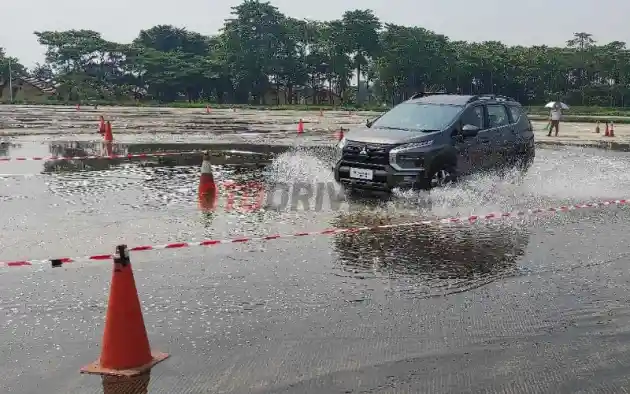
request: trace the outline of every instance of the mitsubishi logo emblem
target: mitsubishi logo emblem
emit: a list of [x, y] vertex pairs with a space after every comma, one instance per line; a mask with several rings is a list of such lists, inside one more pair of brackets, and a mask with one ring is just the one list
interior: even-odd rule
[[360, 150], [360, 155], [367, 155], [367, 147], [363, 147], [361, 151]]

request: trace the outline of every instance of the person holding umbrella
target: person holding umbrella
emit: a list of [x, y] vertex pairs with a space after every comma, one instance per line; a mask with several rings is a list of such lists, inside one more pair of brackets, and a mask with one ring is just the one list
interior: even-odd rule
[[555, 135], [557, 138], [559, 131], [559, 125], [562, 115], [562, 110], [569, 108], [565, 104], [556, 101], [549, 103], [544, 107], [551, 108], [550, 115], [550, 123], [548, 135], [546, 135], [550, 137], [553, 130], [555, 127]]

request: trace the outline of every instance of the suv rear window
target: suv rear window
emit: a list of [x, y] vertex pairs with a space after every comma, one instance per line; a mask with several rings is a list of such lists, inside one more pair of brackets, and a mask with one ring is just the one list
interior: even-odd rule
[[489, 126], [491, 128], [501, 127], [509, 124], [509, 120], [507, 112], [504, 105], [496, 104], [488, 104], [487, 107]]
[[511, 113], [512, 123], [517, 123], [519, 120], [523, 113], [523, 111], [522, 107], [513, 106], [509, 106], [510, 111]]

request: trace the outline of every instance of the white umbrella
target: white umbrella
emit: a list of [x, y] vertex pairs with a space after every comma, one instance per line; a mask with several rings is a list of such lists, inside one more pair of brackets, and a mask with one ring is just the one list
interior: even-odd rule
[[[558, 102], [561, 106], [561, 109], [566, 110], [570, 109], [569, 108], [569, 106], [564, 103], [560, 102]], [[543, 107], [547, 108], [551, 108], [557, 103], [554, 101], [548, 103]]]

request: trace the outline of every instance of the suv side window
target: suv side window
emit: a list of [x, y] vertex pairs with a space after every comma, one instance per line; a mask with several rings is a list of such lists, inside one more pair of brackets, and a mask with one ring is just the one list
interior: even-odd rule
[[509, 106], [509, 107], [511, 114], [511, 119], [512, 123], [516, 124], [519, 120], [522, 115], [522, 108], [517, 106]]
[[468, 108], [462, 116], [461, 121], [463, 126], [468, 124], [476, 126], [483, 130], [484, 126], [484, 115], [483, 106], [476, 106], [474, 107]]
[[508, 114], [506, 110], [505, 106], [498, 104], [487, 104], [487, 109], [489, 124], [489, 128], [495, 128], [504, 126], [508, 125], [510, 121], [509, 122]]

